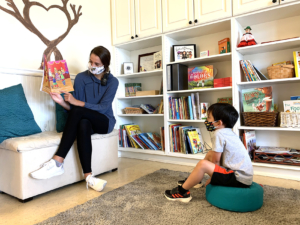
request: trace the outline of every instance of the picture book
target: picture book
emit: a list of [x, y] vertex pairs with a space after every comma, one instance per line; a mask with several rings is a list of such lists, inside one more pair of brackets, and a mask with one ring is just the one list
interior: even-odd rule
[[160, 141], [161, 143], [161, 139], [159, 134], [152, 132], [154, 133], [149, 133], [151, 132], [147, 133], [148, 135], [152, 140], [151, 139], [152, 143], [154, 143], [157, 148], [158, 146], [159, 151], [160, 150], [162, 149], [161, 145]]
[[46, 57], [44, 54], [43, 66], [43, 70], [44, 72], [41, 85], [40, 91], [50, 94], [48, 93], [53, 92], [58, 93], [65, 92], [70, 92], [74, 91], [73, 85], [71, 80], [69, 71], [67, 65], [66, 60], [54, 61], [48, 62]]
[[244, 112], [274, 112], [274, 104], [272, 96], [272, 87], [270, 86], [268, 87], [245, 89], [242, 90], [242, 94], [243, 108]]
[[244, 139], [244, 145], [246, 149], [247, 150], [250, 157], [251, 159], [253, 156], [253, 152], [256, 148], [256, 138], [255, 131], [244, 131], [244, 136], [243, 141]]
[[153, 105], [147, 104], [141, 104], [140, 107], [145, 110], [148, 114], [153, 114], [154, 110], [155, 112], [155, 107], [151, 106]]
[[290, 100], [286, 101], [283, 101], [284, 108], [284, 112], [295, 112], [299, 113], [300, 111], [300, 100]]
[[188, 89], [198, 89], [209, 88], [213, 88], [214, 83], [213, 80], [214, 80], [213, 73], [213, 65], [206, 65], [208, 66], [204, 66], [194, 67], [188, 68]]
[[227, 53], [230, 52], [230, 39], [228, 38], [224, 38], [226, 39], [223, 39], [218, 42], [219, 50], [219, 54]]
[[296, 77], [299, 77], [300, 69], [300, 51], [294, 51], [293, 54], [294, 59], [295, 73]]
[[141, 132], [141, 131], [138, 125], [126, 125], [125, 128], [127, 132], [127, 134], [131, 143], [131, 146], [137, 148], [139, 148], [139, 145], [133, 140], [135, 139], [132, 139], [131, 135], [133, 135], [140, 134]]
[[187, 132], [189, 140], [190, 140], [190, 145], [192, 152], [192, 154], [197, 154], [198, 152], [202, 152], [202, 147], [198, 134], [199, 133], [195, 130], [196, 131], [191, 131]]
[[222, 97], [224, 98], [219, 98], [217, 99], [217, 103], [227, 103], [232, 105], [232, 97]]

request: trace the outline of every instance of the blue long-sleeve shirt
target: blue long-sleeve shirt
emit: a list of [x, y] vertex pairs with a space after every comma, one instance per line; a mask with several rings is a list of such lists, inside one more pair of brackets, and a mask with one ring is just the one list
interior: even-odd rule
[[93, 110], [105, 115], [109, 119], [109, 123], [108, 132], [109, 133], [113, 130], [116, 122], [113, 112], [112, 107], [112, 103], [117, 91], [119, 83], [118, 79], [114, 77], [111, 73], [109, 73], [106, 86], [101, 86], [101, 81], [91, 74], [88, 70], [78, 74], [75, 79], [74, 86], [74, 91], [73, 96], [78, 100], [85, 102], [85, 108]]

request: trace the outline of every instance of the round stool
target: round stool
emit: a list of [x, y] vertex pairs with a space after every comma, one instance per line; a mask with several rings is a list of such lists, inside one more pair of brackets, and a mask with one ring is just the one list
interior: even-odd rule
[[232, 187], [218, 186], [209, 184], [206, 188], [206, 198], [209, 203], [219, 208], [224, 209], [229, 211], [242, 212], [248, 212], [257, 210], [262, 207], [263, 203], [263, 194], [264, 192], [262, 187], [258, 183], [253, 182], [249, 188], [240, 188]]

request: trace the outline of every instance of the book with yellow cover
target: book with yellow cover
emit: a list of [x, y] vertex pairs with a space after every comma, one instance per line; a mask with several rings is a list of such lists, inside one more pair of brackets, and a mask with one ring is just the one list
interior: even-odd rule
[[197, 153], [202, 151], [202, 147], [200, 139], [198, 134], [196, 130], [194, 131], [189, 131], [188, 134], [188, 139], [192, 153], [194, 154], [198, 154]]
[[135, 135], [140, 134], [142, 133], [138, 125], [126, 125], [125, 128], [127, 132], [129, 138], [132, 146], [134, 146], [136, 148], [140, 148], [140, 147], [131, 136], [131, 135]]
[[299, 77], [300, 67], [300, 51], [294, 51], [293, 53], [294, 59], [295, 73], [296, 77]]

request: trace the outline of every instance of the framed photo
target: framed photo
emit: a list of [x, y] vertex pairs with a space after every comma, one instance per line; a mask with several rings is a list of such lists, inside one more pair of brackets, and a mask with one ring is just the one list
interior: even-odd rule
[[186, 45], [173, 45], [174, 62], [179, 61], [185, 60], [197, 58], [196, 53], [196, 45], [194, 44], [188, 44]]
[[138, 72], [142, 72], [153, 71], [154, 69], [154, 63], [153, 54], [157, 52], [153, 52], [151, 53], [150, 53], [139, 55], [138, 60]]
[[131, 62], [124, 62], [123, 67], [124, 65], [124, 74], [132, 74], [133, 72], [133, 63]]

